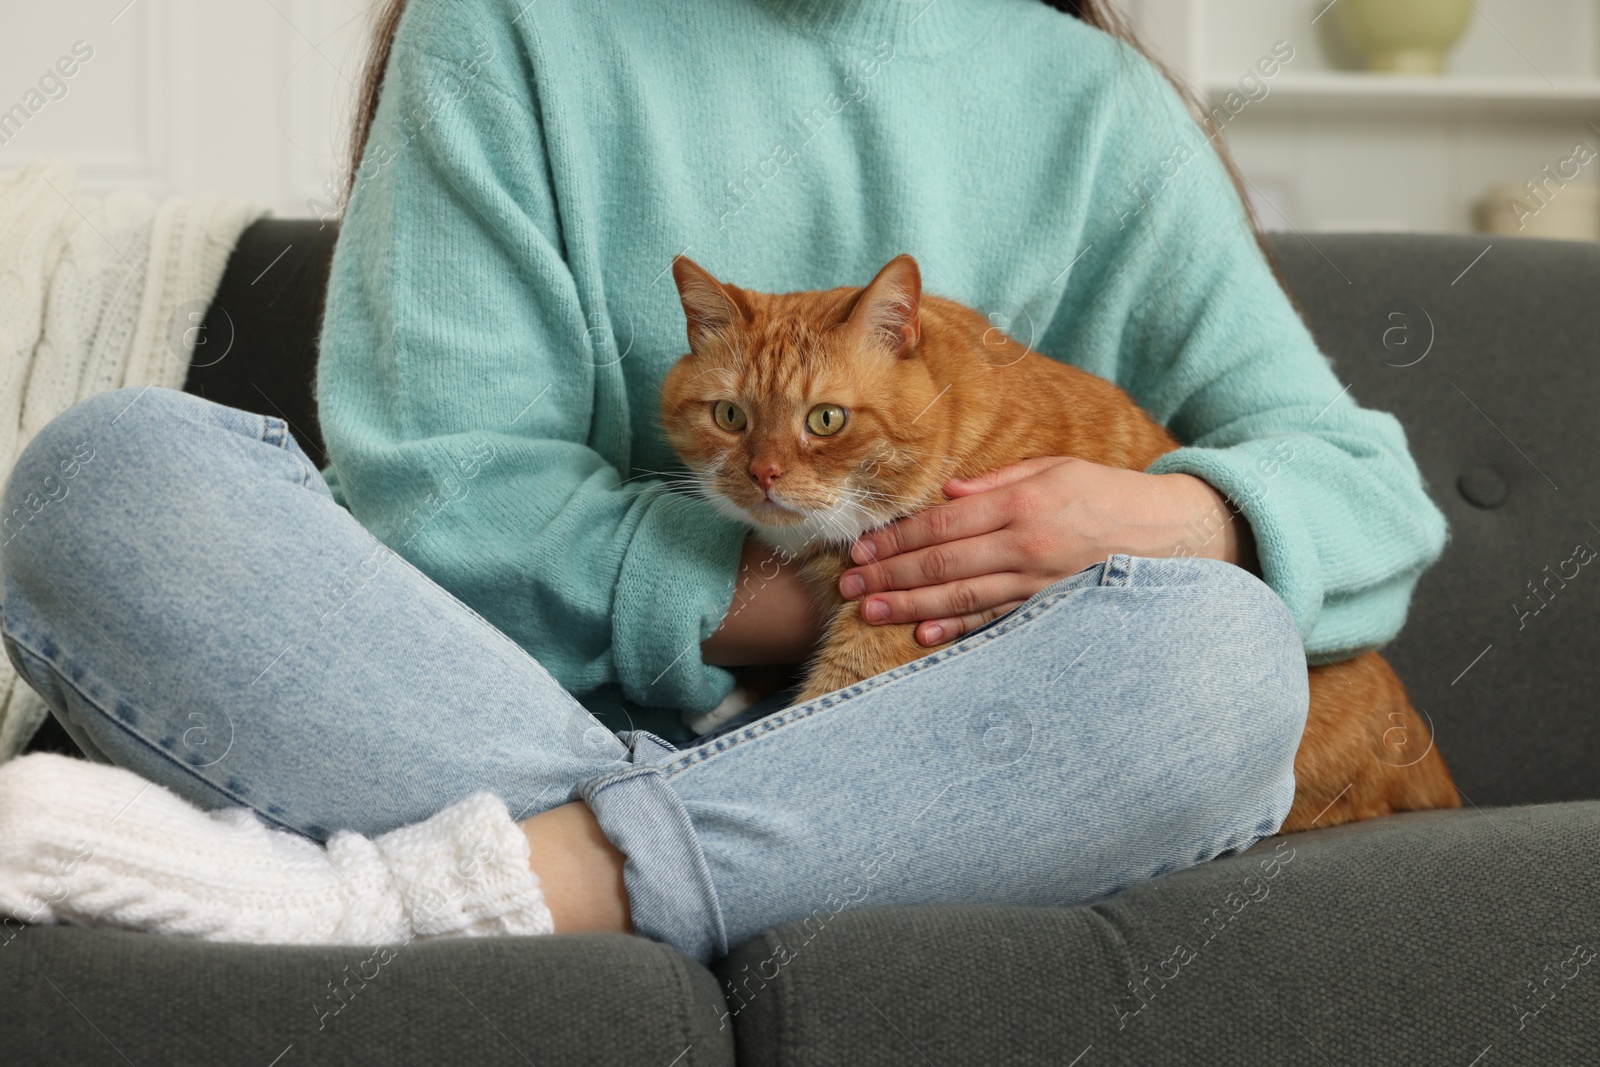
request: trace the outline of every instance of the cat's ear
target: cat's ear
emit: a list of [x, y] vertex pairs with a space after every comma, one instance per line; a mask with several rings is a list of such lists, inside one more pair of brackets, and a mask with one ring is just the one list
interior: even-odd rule
[[688, 334], [691, 347], [697, 347], [705, 337], [744, 324], [745, 313], [735, 291], [719, 282], [708, 272], [686, 256], [680, 255], [674, 258], [672, 270], [688, 324]]
[[864, 343], [880, 346], [899, 358], [909, 358], [920, 338], [920, 302], [922, 293], [920, 272], [915, 260], [909, 254], [900, 254], [885, 265], [859, 295], [845, 325]]

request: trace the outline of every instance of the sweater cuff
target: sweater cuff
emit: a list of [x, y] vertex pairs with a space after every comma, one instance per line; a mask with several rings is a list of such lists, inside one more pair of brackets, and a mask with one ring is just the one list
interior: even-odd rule
[[613, 610], [613, 656], [619, 683], [629, 699], [643, 706], [670, 706], [697, 715], [716, 707], [733, 687], [734, 677], [727, 669], [703, 663], [700, 644], [720, 626], [732, 602], [747, 529], [699, 498], [673, 493], [663, 486], [645, 490], [656, 494], [631, 538], [616, 587]]
[[1230, 509], [1243, 515], [1251, 527], [1263, 580], [1288, 606], [1304, 643], [1318, 624], [1323, 605], [1322, 568], [1316, 552], [1313, 535], [1292, 497], [1293, 489], [1279, 475], [1282, 463], [1272, 454], [1272, 440], [1256, 440], [1225, 448], [1184, 447], [1161, 456], [1146, 469], [1151, 474], [1186, 473], [1202, 479], [1224, 496]]
[[[1349, 595], [1329, 595], [1323, 606], [1319, 628], [1307, 650], [1307, 664], [1314, 665], [1343, 661], [1370, 650], [1380, 648], [1397, 635], [1406, 617], [1412, 595], [1422, 572], [1420, 568], [1401, 574], [1379, 586], [1371, 587]], [[1392, 620], [1391, 624], [1375, 630], [1373, 619]]]

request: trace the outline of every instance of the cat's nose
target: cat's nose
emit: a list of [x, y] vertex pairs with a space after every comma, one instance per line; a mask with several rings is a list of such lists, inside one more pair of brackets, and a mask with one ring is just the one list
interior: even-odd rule
[[749, 473], [753, 480], [764, 490], [770, 489], [772, 485], [782, 474], [782, 469], [774, 462], [763, 462], [759, 460], [752, 462]]

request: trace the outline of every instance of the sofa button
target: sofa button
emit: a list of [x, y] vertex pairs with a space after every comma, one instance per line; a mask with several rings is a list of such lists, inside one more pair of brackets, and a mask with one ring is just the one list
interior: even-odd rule
[[1503, 479], [1493, 470], [1485, 466], [1473, 465], [1464, 470], [1458, 478], [1457, 486], [1460, 493], [1465, 500], [1476, 507], [1484, 509], [1492, 509], [1501, 505], [1508, 494], [1508, 487]]

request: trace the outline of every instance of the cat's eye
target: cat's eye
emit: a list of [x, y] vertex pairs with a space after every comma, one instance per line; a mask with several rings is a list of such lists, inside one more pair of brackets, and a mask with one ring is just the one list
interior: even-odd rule
[[832, 404], [821, 404], [811, 409], [806, 418], [807, 427], [814, 435], [827, 436], [837, 433], [844, 426], [846, 415], [845, 410], [840, 406]]
[[730, 432], [739, 432], [747, 426], [747, 418], [744, 412], [738, 405], [726, 400], [719, 400], [713, 403], [713, 414], [714, 420], [719, 427]]

